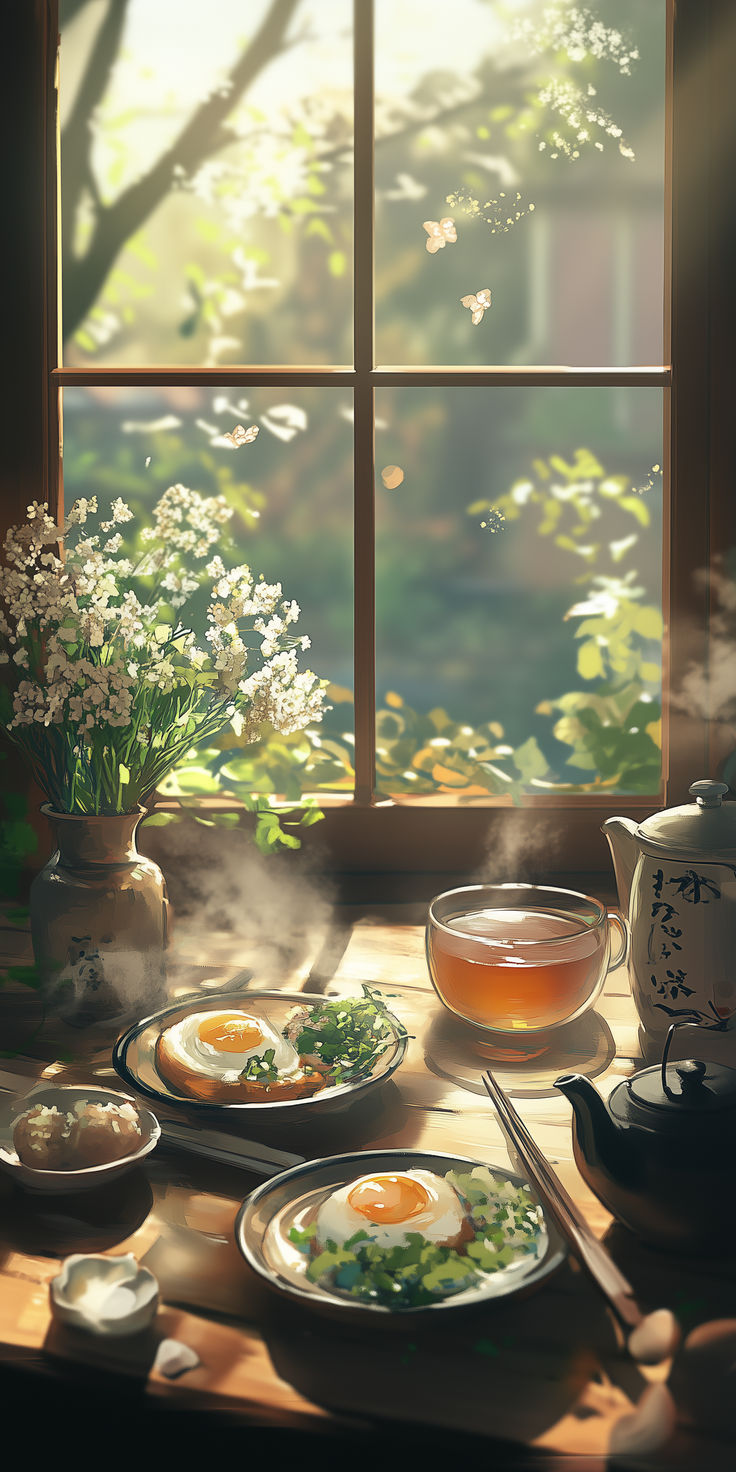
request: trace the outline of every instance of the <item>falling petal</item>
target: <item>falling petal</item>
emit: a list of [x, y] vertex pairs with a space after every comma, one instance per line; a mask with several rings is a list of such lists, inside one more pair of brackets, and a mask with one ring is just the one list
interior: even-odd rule
[[392, 490], [401, 485], [404, 480], [404, 471], [398, 466], [394, 465], [390, 465], [383, 468], [381, 472], [381, 478], [384, 485], [387, 489]]
[[218, 443], [224, 441], [234, 447], [238, 447], [248, 443], [252, 443], [256, 438], [259, 432], [258, 426], [252, 425], [246, 430], [242, 425], [237, 425], [233, 431], [218, 437]]
[[426, 243], [426, 249], [431, 254], [435, 254], [448, 243], [454, 243], [458, 240], [454, 220], [448, 216], [439, 221], [423, 221], [423, 226], [429, 237]]
[[469, 294], [460, 299], [462, 305], [471, 311], [473, 325], [478, 325], [482, 320], [486, 310], [491, 306], [491, 291], [488, 287], [473, 294]]

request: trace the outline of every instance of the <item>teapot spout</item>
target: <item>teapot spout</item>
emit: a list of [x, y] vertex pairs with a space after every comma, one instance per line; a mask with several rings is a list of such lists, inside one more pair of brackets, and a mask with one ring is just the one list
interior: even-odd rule
[[621, 1180], [627, 1173], [625, 1153], [622, 1149], [619, 1126], [615, 1123], [603, 1099], [587, 1077], [576, 1073], [562, 1075], [555, 1080], [555, 1085], [571, 1102], [574, 1114], [574, 1135], [575, 1153], [581, 1167], [588, 1167], [589, 1171], [602, 1171], [615, 1180]]
[[620, 907], [625, 916], [629, 919], [629, 905], [632, 881], [639, 848], [637, 837], [637, 826], [631, 819], [617, 816], [607, 819], [603, 824], [601, 830], [605, 834], [610, 846], [614, 868]]

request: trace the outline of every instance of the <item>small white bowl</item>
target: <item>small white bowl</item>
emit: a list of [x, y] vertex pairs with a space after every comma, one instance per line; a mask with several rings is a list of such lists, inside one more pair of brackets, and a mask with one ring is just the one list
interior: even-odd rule
[[158, 1281], [147, 1268], [139, 1266], [133, 1253], [115, 1257], [98, 1254], [73, 1254], [64, 1260], [60, 1273], [48, 1283], [53, 1317], [69, 1326], [107, 1338], [126, 1337], [146, 1329], [156, 1315], [158, 1304]]
[[[20, 1100], [17, 1096], [0, 1097], [0, 1166], [26, 1189], [46, 1193], [67, 1193], [99, 1187], [122, 1175], [143, 1160], [155, 1147], [161, 1135], [160, 1125], [154, 1115], [129, 1095], [91, 1086], [61, 1085], [38, 1085]], [[141, 1131], [141, 1144], [135, 1152], [106, 1163], [74, 1170], [51, 1170], [37, 1169], [21, 1162], [13, 1145], [13, 1129], [18, 1117], [37, 1104], [57, 1107], [60, 1111], [67, 1112], [82, 1098], [94, 1103], [134, 1104], [138, 1114]]]

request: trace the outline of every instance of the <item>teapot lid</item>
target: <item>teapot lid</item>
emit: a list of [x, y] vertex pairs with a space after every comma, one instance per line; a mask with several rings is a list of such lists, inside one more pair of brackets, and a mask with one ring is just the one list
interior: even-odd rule
[[728, 784], [704, 778], [691, 784], [689, 791], [695, 798], [694, 802], [656, 812], [642, 823], [637, 830], [639, 837], [645, 841], [648, 849], [658, 851], [677, 851], [685, 857], [697, 857], [703, 860], [736, 857], [736, 803], [723, 803], [722, 799], [729, 791]]
[[688, 1059], [664, 1066], [656, 1065], [638, 1073], [626, 1082], [627, 1092], [637, 1104], [670, 1111], [705, 1112], [736, 1107], [736, 1069], [695, 1059]]

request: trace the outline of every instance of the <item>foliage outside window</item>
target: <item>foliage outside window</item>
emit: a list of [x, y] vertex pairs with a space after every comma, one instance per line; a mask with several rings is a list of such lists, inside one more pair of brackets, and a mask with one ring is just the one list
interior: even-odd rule
[[[376, 423], [378, 673], [375, 782], [379, 795], [413, 803], [439, 797], [473, 805], [502, 795], [657, 792], [660, 781], [660, 580], [661, 436], [657, 389], [638, 387], [553, 388], [514, 389], [505, 437], [474, 448], [472, 424], [444, 484], [428, 468], [474, 410], [472, 398], [501, 393], [483, 373], [488, 364], [652, 362], [661, 357], [664, 4], [463, 1], [460, 14], [432, 0], [419, 37], [411, 4], [376, 5], [376, 341], [380, 362], [477, 366], [477, 387], [379, 390]], [[228, 497], [241, 556], [263, 567], [262, 549], [298, 596], [330, 707], [318, 727], [245, 745], [232, 728], [193, 750], [159, 790], [189, 806], [198, 794], [225, 794], [263, 810], [262, 836], [272, 847], [284, 831], [269, 816], [275, 805], [353, 792], [355, 749], [351, 706], [349, 526], [351, 402], [345, 387], [217, 388], [214, 371], [241, 363], [321, 365], [351, 360], [352, 162], [351, 5], [279, 0], [243, 8], [220, 0], [217, 26], [201, 27], [201, 7], [177, 5], [172, 28], [160, 4], [157, 32], [143, 43], [142, 4], [67, 0], [61, 7], [62, 298], [66, 365], [83, 370], [85, 387], [64, 388], [66, 497], [121, 495], [142, 516], [170, 482]], [[101, 369], [145, 364], [156, 370], [157, 386], [102, 387]], [[207, 368], [212, 387], [181, 388], [166, 364]], [[261, 427], [257, 442], [235, 444], [227, 436], [253, 419]], [[557, 582], [538, 586], [539, 550]], [[538, 654], [513, 675], [515, 649]], [[468, 655], [465, 685], [449, 668]], [[477, 677], [488, 648], [488, 685]], [[472, 605], [463, 580], [482, 589]]]

